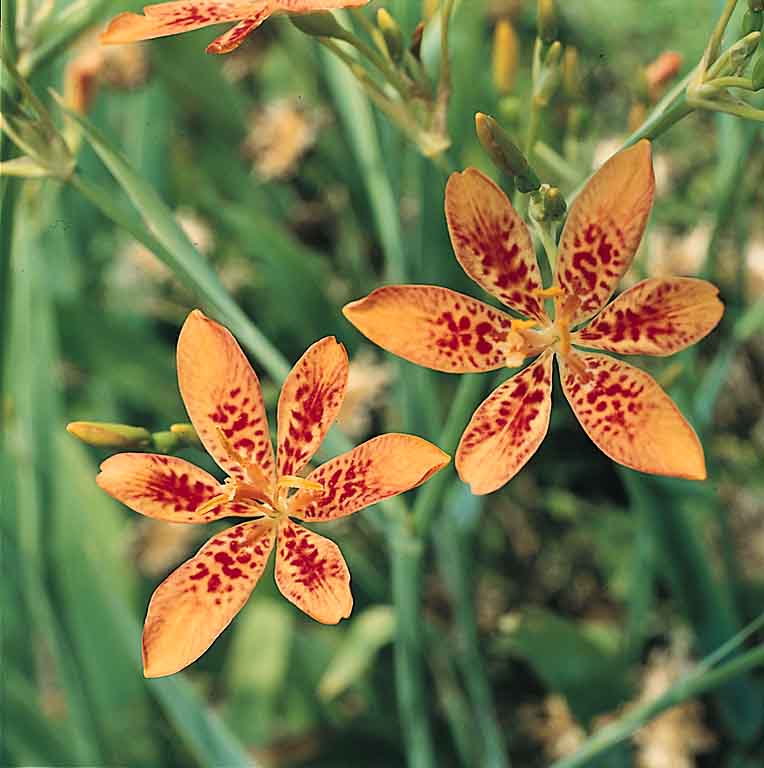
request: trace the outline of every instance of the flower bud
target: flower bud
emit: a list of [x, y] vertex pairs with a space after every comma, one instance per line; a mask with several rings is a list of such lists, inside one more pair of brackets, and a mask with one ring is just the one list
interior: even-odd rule
[[581, 82], [582, 79], [580, 69], [577, 49], [571, 45], [565, 48], [563, 56], [562, 75], [563, 88], [566, 96], [572, 100], [576, 100], [580, 99], [582, 93]]
[[511, 22], [507, 19], [500, 19], [496, 25], [494, 33], [493, 52], [493, 77], [495, 87], [499, 94], [508, 94], [514, 86], [517, 70], [518, 56], [518, 43], [517, 36]]
[[384, 38], [388, 52], [392, 61], [396, 63], [400, 62], [403, 54], [403, 40], [401, 30], [399, 25], [386, 9], [380, 8], [377, 13], [376, 21], [378, 27]]
[[542, 222], [555, 221], [561, 219], [564, 215], [567, 208], [565, 200], [558, 187], [553, 187], [547, 184], [542, 184], [539, 189], [532, 194], [529, 206], [529, 214], [537, 221]]
[[69, 423], [66, 428], [68, 432], [87, 444], [98, 447], [129, 448], [144, 448], [150, 445], [152, 438], [151, 434], [144, 428], [114, 423], [78, 421]]
[[547, 43], [551, 43], [558, 39], [558, 22], [556, 4], [556, 0], [538, 0], [538, 12], [537, 21], [538, 35], [541, 40]]
[[316, 37], [326, 37], [346, 40], [348, 32], [337, 21], [334, 15], [329, 11], [318, 11], [313, 13], [303, 14], [290, 14], [289, 18], [293, 25], [305, 34]]
[[481, 144], [497, 168], [508, 175], [514, 177], [518, 191], [525, 193], [538, 189], [540, 185], [540, 181], [522, 153], [506, 133], [491, 116], [478, 112], [475, 117], [476, 132]]
[[195, 429], [191, 423], [177, 423], [170, 426], [170, 432], [178, 438], [183, 444], [196, 447], [201, 446], [201, 442]]

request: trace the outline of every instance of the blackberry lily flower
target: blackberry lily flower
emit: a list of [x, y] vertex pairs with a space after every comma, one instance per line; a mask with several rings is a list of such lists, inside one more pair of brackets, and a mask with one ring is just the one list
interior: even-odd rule
[[[669, 397], [648, 374], [617, 359], [580, 349], [586, 347], [624, 355], [670, 355], [700, 340], [714, 328], [724, 312], [715, 285], [693, 278], [646, 279], [607, 303], [631, 263], [645, 229], [655, 192], [650, 143], [644, 140], [611, 158], [590, 180], [572, 206], [561, 236], [553, 286], [543, 289], [530, 232], [503, 192], [481, 172], [473, 168], [451, 175], [446, 188], [445, 211], [453, 248], [460, 264], [474, 281], [524, 318], [518, 319], [468, 296], [437, 286], [385, 286], [343, 308], [345, 316], [366, 336], [385, 349], [408, 360], [439, 371], [463, 373], [518, 366], [529, 356], [537, 360], [499, 386], [477, 409], [462, 436], [456, 455], [456, 470], [476, 495], [495, 491], [511, 479], [534, 454], [547, 432], [551, 407], [552, 359], [558, 359], [563, 390], [579, 422], [596, 445], [615, 462], [648, 473], [703, 480], [706, 475], [703, 451], [696, 434]], [[554, 298], [554, 319], [545, 312], [544, 299]]]
[[300, 14], [365, 5], [369, 0], [252, 0], [248, 2], [239, 0], [175, 0], [146, 6], [143, 15], [127, 12], [120, 14], [112, 19], [100, 39], [102, 43], [127, 43], [173, 35], [225, 22], [237, 22], [234, 26], [213, 41], [206, 49], [207, 53], [224, 54], [235, 50], [248, 35], [274, 14]]
[[344, 347], [331, 336], [312, 344], [290, 372], [283, 385], [278, 404], [277, 456], [273, 453], [259, 380], [229, 331], [196, 310], [186, 319], [178, 341], [177, 362], [180, 393], [202, 444], [228, 476], [222, 486], [211, 474], [178, 457], [140, 453], [119, 453], [104, 461], [96, 482], [105, 491], [135, 511], [153, 518], [182, 523], [208, 523], [228, 516], [257, 518], [216, 533], [192, 557], [166, 578], [151, 597], [143, 634], [144, 675], [154, 677], [175, 673], [200, 657], [243, 607], [262, 574], [272, 549], [276, 548], [275, 581], [285, 598], [319, 622], [332, 624], [350, 615], [353, 603], [348, 569], [337, 544], [291, 520], [319, 523], [340, 518], [419, 485], [448, 463], [449, 457], [428, 441], [405, 434], [386, 434], [370, 440], [318, 467], [305, 478], [297, 475], [310, 461], [337, 415], [345, 394], [349, 364]]

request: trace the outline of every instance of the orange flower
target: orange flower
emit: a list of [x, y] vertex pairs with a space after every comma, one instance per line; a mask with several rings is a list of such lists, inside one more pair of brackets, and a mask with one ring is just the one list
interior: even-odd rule
[[386, 434], [370, 440], [315, 469], [306, 479], [297, 476], [315, 453], [340, 409], [346, 388], [349, 362], [344, 347], [329, 336], [311, 345], [284, 381], [278, 405], [278, 452], [274, 459], [260, 385], [254, 372], [231, 333], [196, 310], [189, 315], [179, 337], [177, 355], [179, 387], [189, 416], [204, 446], [228, 476], [223, 485], [205, 471], [178, 457], [140, 453], [120, 453], [104, 461], [96, 481], [105, 491], [140, 514], [172, 522], [204, 523], [228, 516], [257, 518], [217, 533], [158, 587], [150, 601], [143, 634], [143, 664], [146, 677], [164, 676], [179, 671], [202, 655], [242, 608], [262, 574], [272, 549], [276, 548], [275, 580], [283, 596], [317, 621], [334, 624], [351, 613], [350, 575], [339, 548], [331, 541], [295, 523], [291, 518], [317, 523], [337, 519], [420, 485], [449, 461], [449, 457], [428, 441], [405, 434]]
[[229, 53], [237, 48], [249, 34], [272, 15], [281, 13], [299, 14], [365, 5], [369, 0], [175, 0], [144, 7], [144, 15], [126, 12], [114, 17], [101, 37], [101, 43], [126, 43], [177, 34], [225, 22], [239, 22], [215, 40], [206, 48], [207, 53], [220, 54]]
[[[551, 407], [552, 359], [557, 356], [564, 393], [587, 434], [604, 453], [620, 464], [646, 472], [695, 479], [705, 479], [704, 455], [697, 436], [671, 400], [648, 374], [612, 357], [574, 349], [574, 345], [622, 354], [670, 355], [696, 342], [714, 329], [724, 311], [714, 285], [690, 278], [645, 279], [604, 307], [637, 251], [652, 204], [654, 187], [649, 141], [644, 141], [614, 156], [595, 174], [573, 204], [562, 233], [553, 287], [543, 290], [530, 233], [502, 191], [476, 168], [453, 174], [447, 183], [445, 209], [452, 243], [459, 262], [472, 279], [526, 319], [518, 319], [470, 297], [437, 286], [386, 286], [344, 307], [344, 314], [362, 333], [387, 350], [420, 365], [447, 372], [476, 372], [520, 365], [526, 357], [539, 355], [537, 360], [502, 384], [478, 408], [462, 436], [456, 456], [457, 473], [478, 494], [493, 492], [511, 479], [533, 455], [547, 432]], [[555, 301], [554, 319], [550, 319], [543, 306], [545, 297]]]

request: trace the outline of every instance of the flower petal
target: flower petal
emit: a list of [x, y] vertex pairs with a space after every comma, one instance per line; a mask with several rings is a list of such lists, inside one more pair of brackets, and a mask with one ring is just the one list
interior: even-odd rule
[[424, 285], [393, 285], [376, 289], [366, 297], [347, 304], [343, 309], [343, 314], [359, 331], [384, 349], [416, 364], [451, 373], [479, 372], [500, 368], [505, 364], [506, 352], [504, 346], [511, 328], [511, 318], [506, 314], [468, 296], [443, 287]]
[[275, 525], [269, 520], [264, 519], [238, 525], [218, 533], [205, 543], [196, 555], [183, 564], [162, 582], [151, 597], [143, 633], [143, 664], [145, 677], [158, 677], [175, 673], [199, 658], [228, 625], [246, 602], [262, 574], [274, 542]]
[[270, 11], [270, 3], [265, 0], [251, 0], [251, 2], [232, 2], [224, 0], [180, 0], [180, 1], [154, 4], [144, 7], [144, 15], [127, 12], [120, 14], [111, 20], [107, 28], [100, 37], [101, 43], [128, 43], [176, 34], [228, 21], [236, 21], [265, 13], [261, 22]]
[[142, 453], [119, 453], [102, 462], [96, 483], [110, 495], [138, 513], [158, 519], [183, 523], [206, 523], [225, 516], [253, 516], [252, 508], [238, 502], [224, 502], [199, 514], [195, 510], [220, 493], [220, 485], [214, 477], [195, 465], [176, 457]]
[[445, 197], [445, 212], [452, 244], [457, 259], [468, 275], [487, 291], [518, 312], [542, 321], [547, 319], [542, 300], [533, 293], [543, 286], [530, 234], [527, 227], [502, 190], [490, 179], [476, 168], [469, 168], [460, 173], [453, 173], [448, 180]]
[[725, 307], [718, 298], [718, 289], [709, 282], [693, 278], [655, 279], [643, 280], [620, 295], [612, 302], [587, 326], [572, 337], [573, 343], [621, 354], [646, 354], [660, 356], [670, 355], [695, 343], [707, 335], [721, 319]]
[[353, 600], [350, 588], [350, 575], [341, 552], [334, 542], [286, 519], [279, 526], [275, 574], [276, 583], [284, 597], [317, 621], [327, 624], [335, 624], [352, 612]]
[[634, 146], [613, 156], [594, 174], [572, 205], [562, 233], [556, 270], [556, 284], [569, 295], [578, 297], [581, 303], [571, 322], [575, 324], [592, 316], [604, 306], [632, 261], [643, 234], [652, 204], [654, 192], [654, 179], [651, 160], [651, 144], [643, 139]]
[[346, 350], [334, 337], [326, 337], [310, 346], [289, 373], [282, 387], [278, 404], [278, 468], [279, 476], [296, 474], [313, 456], [336, 418], [345, 395], [349, 365]]
[[290, 501], [290, 514], [307, 521], [325, 521], [349, 515], [370, 505], [412, 489], [425, 481], [449, 462], [450, 457], [430, 442], [411, 435], [391, 433], [373, 438], [320, 466], [309, 475], [308, 480], [321, 483], [325, 490], [322, 494], [305, 490], [298, 491]]
[[[577, 418], [591, 439], [605, 454], [618, 463], [643, 472], [692, 479], [705, 479], [706, 473], [702, 447], [694, 431], [665, 392], [646, 372], [605, 355], [580, 353], [575, 355], [576, 366], [560, 361], [562, 383], [565, 394]], [[588, 375], [588, 379], [575, 371], [580, 365]]]
[[224, 471], [237, 478], [246, 479], [259, 486], [268, 485], [274, 479], [274, 459], [260, 385], [257, 376], [234, 338], [226, 328], [208, 318], [199, 310], [193, 310], [185, 321], [178, 340], [177, 353], [178, 380], [181, 394], [190, 418], [203, 444]]
[[490, 493], [502, 487], [522, 468], [538, 449], [547, 432], [551, 409], [552, 355], [546, 352], [539, 359], [495, 389], [477, 409], [462, 435], [456, 454], [456, 468], [460, 478], [470, 485], [472, 493], [479, 495]]
[[258, 27], [268, 18], [271, 13], [268, 8], [241, 21], [211, 42], [206, 49], [206, 53], [219, 55], [229, 53], [238, 48], [252, 31]]

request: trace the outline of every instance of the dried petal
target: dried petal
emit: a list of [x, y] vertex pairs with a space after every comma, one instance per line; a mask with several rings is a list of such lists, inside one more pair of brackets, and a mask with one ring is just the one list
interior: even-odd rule
[[237, 478], [248, 479], [255, 485], [266, 485], [274, 480], [274, 459], [260, 385], [257, 376], [234, 338], [226, 328], [208, 318], [200, 310], [194, 310], [188, 317], [181, 331], [177, 348], [177, 363], [180, 391], [190, 418], [203, 444], [224, 471]]
[[600, 354], [575, 354], [575, 367], [561, 360], [561, 378], [565, 394], [577, 418], [589, 436], [604, 453], [616, 462], [643, 472], [692, 479], [705, 479], [706, 473], [702, 447], [694, 431], [668, 396], [647, 373], [618, 360]]
[[547, 433], [551, 409], [552, 355], [546, 352], [537, 361], [509, 379], [492, 392], [477, 409], [462, 436], [456, 455], [456, 469], [461, 479], [470, 485], [473, 494], [484, 494], [492, 492], [503, 486], [521, 469], [537, 450]]
[[215, 535], [190, 559], [170, 575], [155, 591], [150, 601], [143, 634], [143, 664], [145, 677], [158, 677], [175, 673], [199, 658], [228, 625], [246, 602], [262, 574], [274, 542], [275, 527], [270, 520], [265, 519], [238, 525]]
[[327, 624], [335, 624], [352, 612], [353, 600], [350, 588], [350, 575], [341, 552], [335, 543], [286, 519], [279, 526], [275, 577], [278, 588], [287, 599], [317, 621]]
[[660, 356], [670, 355], [695, 343], [707, 335], [717, 325], [725, 309], [718, 298], [718, 289], [706, 281], [690, 278], [657, 279], [644, 280], [623, 293], [612, 302], [586, 327], [572, 337], [573, 343], [621, 354], [646, 354]]
[[605, 304], [630, 265], [642, 237], [653, 201], [654, 181], [651, 160], [651, 144], [643, 139], [636, 145], [613, 156], [592, 177], [572, 205], [561, 237], [556, 272], [556, 284], [569, 295], [578, 297], [580, 305], [570, 323], [575, 324], [595, 315]]
[[443, 287], [422, 285], [393, 285], [376, 289], [366, 297], [350, 303], [343, 308], [344, 315], [363, 334], [386, 350], [417, 364], [441, 371], [453, 373], [476, 372], [497, 369], [505, 364], [505, 345], [511, 326], [511, 318], [506, 314], [468, 296]]
[[296, 474], [313, 456], [338, 414], [346, 390], [349, 364], [344, 346], [338, 343], [334, 337], [326, 337], [309, 347], [287, 376], [282, 388], [278, 405], [278, 464], [279, 476]]
[[502, 190], [484, 174], [472, 167], [451, 175], [446, 186], [445, 211], [452, 243], [456, 257], [468, 275], [487, 291], [518, 312], [544, 322], [546, 318], [543, 302], [534, 292], [542, 287], [541, 278], [530, 234], [527, 227]]
[[310, 474], [308, 480], [321, 483], [325, 489], [322, 495], [301, 489], [291, 500], [290, 514], [309, 522], [331, 520], [351, 514], [373, 504], [409, 490], [419, 485], [448, 463], [450, 457], [434, 445], [418, 437], [404, 434], [392, 433], [376, 437], [325, 463]]

